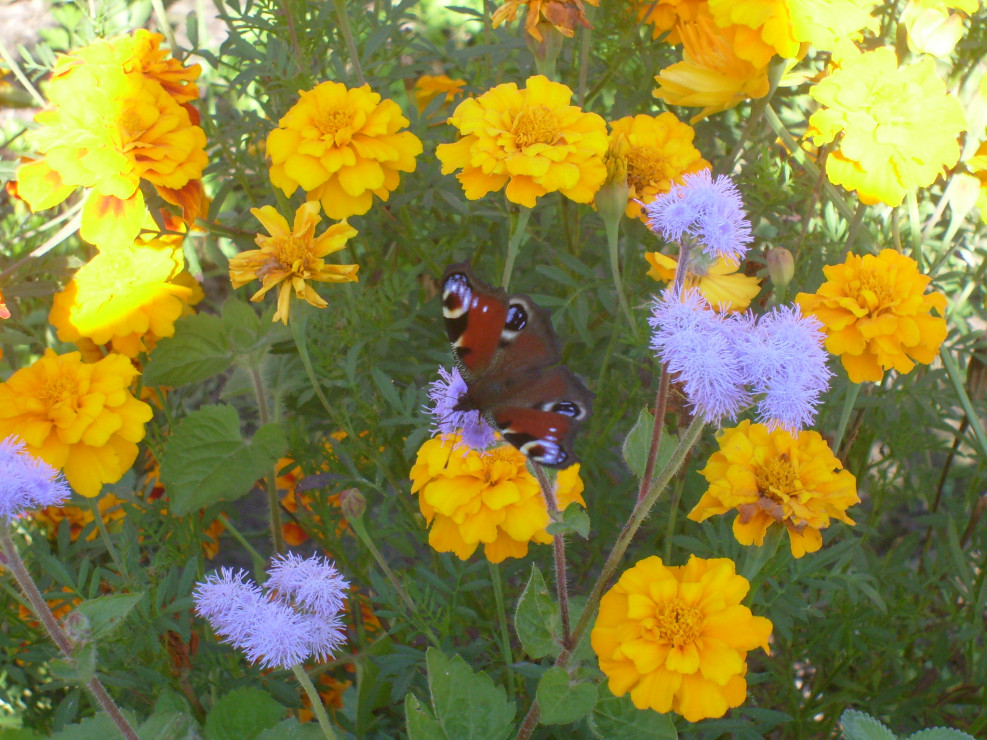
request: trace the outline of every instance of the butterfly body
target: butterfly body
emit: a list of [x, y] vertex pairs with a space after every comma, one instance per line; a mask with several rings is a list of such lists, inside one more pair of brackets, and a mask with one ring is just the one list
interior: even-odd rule
[[477, 411], [508, 441], [534, 461], [546, 466], [563, 468], [577, 462], [571, 444], [581, 422], [588, 416], [593, 395], [571, 371], [560, 365], [561, 354], [548, 312], [523, 295], [512, 295], [484, 283], [474, 275], [468, 261], [446, 267], [442, 282], [442, 300], [447, 332], [455, 357], [468, 388], [455, 407], [455, 411]]

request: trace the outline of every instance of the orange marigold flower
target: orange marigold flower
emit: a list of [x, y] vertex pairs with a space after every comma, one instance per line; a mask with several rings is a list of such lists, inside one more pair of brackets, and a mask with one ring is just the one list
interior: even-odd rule
[[620, 697], [628, 692], [635, 707], [665, 713], [673, 710], [691, 722], [723, 716], [729, 708], [740, 706], [746, 698], [747, 652], [761, 646], [768, 653], [772, 624], [767, 618], [755, 616], [741, 602], [749, 590], [749, 581], [735, 572], [735, 564], [727, 558], [705, 559], [692, 555], [685, 566], [666, 566], [658, 556], [647, 557], [622, 574], [618, 582], [603, 596], [595, 626], [591, 633], [591, 643], [613, 694]]
[[462, 93], [467, 81], [460, 79], [453, 79], [443, 74], [441, 75], [423, 75], [415, 82], [414, 91], [417, 109], [419, 113], [423, 113], [431, 101], [440, 95], [445, 96], [441, 107], [443, 108]]
[[837, 141], [837, 146], [826, 159], [826, 173], [831, 182], [857, 192], [862, 203], [871, 204], [881, 202], [893, 206], [900, 205], [909, 190], [931, 185], [939, 175], [957, 163], [960, 153], [958, 136], [967, 127], [961, 103], [948, 92], [936, 73], [934, 60], [926, 56], [914, 64], [899, 68], [894, 50], [884, 47], [842, 60], [841, 67], [810, 89], [810, 95], [823, 106], [810, 117], [806, 135], [816, 146]]
[[669, 111], [656, 116], [640, 115], [625, 117], [611, 123], [611, 139], [622, 136], [627, 145], [624, 151], [629, 189], [626, 216], [647, 222], [647, 218], [641, 206], [650, 202], [658, 195], [668, 192], [673, 183], [681, 184], [683, 175], [711, 167], [693, 144], [695, 132], [691, 126], [680, 121]]
[[[848, 255], [845, 263], [822, 268], [827, 279], [814, 294], [798, 293], [796, 300], [804, 313], [815, 315], [823, 324], [827, 350], [840, 358], [852, 382], [882, 381], [884, 371], [892, 369], [900, 373], [911, 372], [916, 362], [929, 365], [936, 356], [947, 331], [945, 319], [946, 297], [938, 292], [924, 293], [932, 278], [920, 273], [914, 260], [891, 249], [885, 249], [878, 255]], [[940, 317], [930, 314], [934, 308]]]
[[[723, 258], [719, 258], [707, 267], [703, 275], [688, 270], [685, 279], [683, 293], [689, 288], [696, 288], [711, 306], [734, 312], [746, 311], [755, 296], [760, 292], [760, 280], [753, 276], [748, 276], [739, 272], [737, 263]], [[677, 267], [677, 259], [666, 256], [658, 252], [646, 252], [644, 256], [651, 267], [647, 273], [649, 277], [662, 282], [669, 282], [673, 280]]]
[[117, 482], [133, 464], [138, 452], [137, 444], [145, 435], [145, 423], [152, 418], [151, 406], [134, 398], [129, 389], [131, 382], [138, 372], [126, 356], [112, 354], [93, 364], [83, 363], [79, 352], [58, 355], [48, 348], [44, 355], [30, 366], [20, 369], [0, 386], [0, 439], [15, 434], [24, 441], [29, 452], [62, 471], [71, 487], [81, 495], [92, 498], [98, 495], [103, 483]]
[[423, 151], [421, 142], [413, 133], [403, 130], [409, 123], [394, 100], [384, 100], [367, 85], [352, 89], [338, 82], [323, 82], [310, 91], [299, 91], [300, 99], [280, 120], [278, 126], [267, 137], [266, 150], [271, 159], [270, 177], [273, 184], [290, 197], [300, 186], [309, 201], [319, 201], [328, 217], [338, 220], [366, 213], [371, 207], [374, 195], [386, 202], [399, 184], [401, 172], [413, 172], [416, 167], [415, 157]]
[[[35, 521], [45, 528], [48, 539], [55, 538], [62, 521], [67, 521], [70, 528], [70, 541], [76, 541], [86, 526], [94, 521], [94, 514], [90, 507], [84, 508], [73, 506], [48, 506], [33, 512], [32, 516]], [[111, 493], [106, 493], [100, 497], [97, 503], [98, 509], [104, 522], [109, 525], [125, 517], [127, 513], [123, 507], [123, 501]], [[99, 528], [93, 527], [86, 537], [87, 541], [94, 541], [99, 535]]]
[[652, 38], [657, 39], [664, 33], [668, 34], [664, 40], [668, 43], [674, 45], [682, 43], [679, 28], [679, 23], [695, 21], [701, 14], [708, 14], [708, 0], [632, 0], [630, 9], [637, 14], [638, 21], [652, 26]]
[[[586, 17], [582, 0], [504, 0], [503, 4], [494, 13], [492, 19], [493, 27], [497, 29], [502, 23], [515, 20], [517, 13], [521, 6], [527, 6], [525, 29], [528, 34], [538, 41], [542, 42], [543, 36], [537, 25], [543, 22], [550, 24], [563, 35], [570, 38], [574, 36], [575, 28], [579, 26], [587, 28], [591, 27]], [[600, 0], [585, 0], [589, 5], [598, 6]]]
[[6, 319], [10, 318], [10, 313], [4, 301], [2, 293], [0, 293], [0, 319]]
[[323, 258], [344, 248], [348, 240], [358, 232], [344, 221], [333, 225], [316, 238], [314, 229], [321, 220], [318, 201], [309, 201], [298, 207], [292, 227], [271, 205], [250, 210], [268, 231], [270, 236], [260, 234], [255, 239], [260, 249], [243, 252], [230, 260], [229, 268], [232, 285], [236, 289], [256, 279], [261, 279], [262, 288], [251, 297], [250, 301], [258, 301], [272, 288], [280, 285], [276, 310], [273, 320], [288, 323], [292, 291], [297, 299], [303, 299], [319, 309], [328, 305], [306, 281], [338, 283], [357, 281], [358, 265], [338, 265], [326, 264]]
[[159, 338], [173, 336], [175, 321], [189, 310], [198, 295], [182, 276], [194, 281], [184, 270], [184, 258], [181, 249], [181, 237], [166, 236], [149, 240], [137, 240], [130, 249], [104, 250], [77, 271], [67, 286], [54, 296], [49, 322], [58, 330], [59, 340], [79, 344], [84, 337], [96, 345], [110, 344], [112, 351], [134, 358], [153, 349]]
[[520, 91], [514, 82], [498, 85], [477, 98], [468, 99], [459, 104], [449, 122], [459, 130], [461, 137], [456, 143], [438, 145], [436, 150], [444, 175], [462, 169], [457, 176], [468, 199], [474, 200], [506, 186], [506, 196], [510, 201], [531, 208], [539, 197], [555, 190], [578, 203], [588, 203], [606, 179], [606, 169], [603, 159], [608, 147], [606, 122], [599, 116], [569, 105], [573, 91], [538, 74], [527, 79], [526, 88]]
[[[463, 560], [468, 559], [482, 542], [486, 559], [496, 564], [509, 557], [520, 558], [526, 556], [530, 542], [548, 544], [553, 540], [545, 530], [551, 520], [538, 481], [527, 469], [525, 456], [512, 446], [504, 445], [482, 453], [457, 447], [458, 438], [450, 434], [426, 440], [419, 450], [416, 463], [411, 470], [412, 493], [418, 493], [421, 512], [430, 526], [429, 543], [438, 552], [451, 552]], [[556, 498], [559, 509], [563, 510], [572, 502], [585, 506], [582, 496], [583, 486], [577, 464], [558, 472]]]
[[781, 428], [771, 431], [764, 425], [743, 421], [736, 427], [723, 430], [717, 438], [719, 450], [712, 454], [705, 468], [700, 471], [710, 486], [687, 517], [700, 522], [712, 516], [736, 509], [738, 514], [733, 524], [734, 535], [741, 544], [762, 546], [767, 529], [775, 524], [782, 524], [788, 531], [792, 554], [797, 558], [820, 549], [822, 542], [820, 530], [828, 527], [832, 518], [853, 525], [846, 512], [848, 507], [861, 502], [857, 494], [855, 477], [847, 471], [818, 432], [806, 430], [793, 434]]

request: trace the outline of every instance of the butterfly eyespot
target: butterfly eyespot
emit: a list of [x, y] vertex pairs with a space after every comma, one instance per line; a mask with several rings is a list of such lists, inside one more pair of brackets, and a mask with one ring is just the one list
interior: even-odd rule
[[442, 302], [443, 306], [443, 314], [446, 319], [456, 319], [466, 313], [472, 293], [467, 277], [461, 273], [453, 273], [444, 281]]
[[518, 448], [520, 451], [532, 460], [543, 465], [554, 467], [563, 465], [568, 458], [567, 454], [559, 445], [546, 442], [543, 440], [534, 440]]
[[518, 333], [524, 329], [528, 322], [528, 313], [525, 307], [521, 304], [513, 303], [508, 307], [503, 334], [509, 332], [513, 335]]

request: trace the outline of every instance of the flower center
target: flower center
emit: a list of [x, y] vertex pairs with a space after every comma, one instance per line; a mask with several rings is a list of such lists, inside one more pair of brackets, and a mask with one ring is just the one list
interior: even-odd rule
[[73, 376], [60, 372], [56, 377], [47, 379], [39, 395], [41, 400], [49, 412], [64, 405], [72, 407], [79, 394], [78, 380]]
[[797, 490], [797, 478], [789, 456], [786, 454], [782, 454], [758, 468], [755, 477], [758, 490], [761, 495], [779, 503], [783, 502]]
[[534, 144], [555, 144], [559, 136], [558, 127], [554, 112], [546, 106], [535, 106], [523, 110], [516, 119], [512, 129], [517, 147], [523, 149]]
[[669, 643], [676, 647], [692, 644], [699, 638], [703, 621], [703, 615], [700, 609], [678, 599], [674, 599], [656, 604], [654, 617], [643, 620], [642, 625], [648, 636], [655, 641]]
[[293, 234], [276, 240], [276, 255], [282, 269], [298, 274], [302, 272], [311, 253], [310, 241], [306, 239], [300, 239]]
[[885, 274], [870, 270], [863, 270], [849, 286], [848, 294], [855, 299], [857, 303], [873, 314], [878, 312], [894, 303], [894, 295]]
[[633, 147], [627, 154], [627, 172], [630, 183], [638, 188], [666, 180], [666, 161], [654, 147]]
[[351, 111], [345, 107], [318, 110], [313, 119], [313, 124], [325, 139], [333, 139], [337, 145], [347, 143], [351, 137], [353, 116]]

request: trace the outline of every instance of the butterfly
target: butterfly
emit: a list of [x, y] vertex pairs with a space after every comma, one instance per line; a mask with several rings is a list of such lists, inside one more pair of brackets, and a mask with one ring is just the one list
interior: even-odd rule
[[454, 407], [454, 411], [476, 411], [511, 444], [533, 461], [548, 467], [565, 468], [578, 461], [572, 450], [573, 440], [580, 425], [588, 416], [594, 394], [566, 367], [559, 365], [561, 354], [548, 311], [538, 306], [527, 296], [507, 293], [484, 283], [473, 274], [469, 261], [446, 267], [441, 284], [443, 313], [447, 332], [457, 364], [468, 388]]

